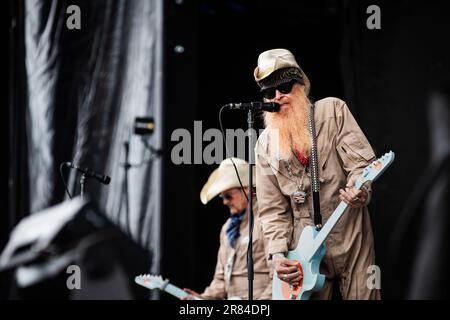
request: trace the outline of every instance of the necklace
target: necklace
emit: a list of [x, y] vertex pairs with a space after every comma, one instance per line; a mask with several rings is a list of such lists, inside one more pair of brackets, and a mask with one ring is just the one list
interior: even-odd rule
[[[301, 174], [300, 181], [300, 186], [298, 183], [296, 179], [289, 179], [295, 182], [297, 189], [297, 191], [292, 194], [292, 198], [295, 203], [297, 204], [301, 204], [305, 202], [307, 194], [304, 190], [303, 185], [303, 177], [307, 167], [303, 167]], [[288, 172], [289, 176], [293, 178], [294, 176], [293, 174], [291, 165], [289, 161], [284, 160], [284, 164]]]
[[285, 160], [282, 160], [286, 169], [287, 169], [289, 176], [287, 176], [277, 168], [275, 167], [269, 162], [268, 163], [270, 167], [278, 172], [283, 176], [289, 180], [295, 183], [296, 187], [297, 187], [297, 191], [292, 194], [292, 198], [295, 203], [297, 204], [301, 204], [305, 202], [306, 200], [307, 194], [304, 190], [303, 185], [303, 177], [306, 170], [306, 167], [304, 167], [301, 173], [300, 179], [300, 183], [299, 185], [297, 179], [294, 178], [294, 175], [292, 171], [292, 167], [289, 161]]

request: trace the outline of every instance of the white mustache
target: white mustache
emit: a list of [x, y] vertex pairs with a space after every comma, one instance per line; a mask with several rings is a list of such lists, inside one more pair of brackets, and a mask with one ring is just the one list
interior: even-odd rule
[[280, 99], [282, 100], [274, 101], [279, 104], [280, 104], [280, 105], [289, 103], [289, 101], [284, 100], [286, 99]]

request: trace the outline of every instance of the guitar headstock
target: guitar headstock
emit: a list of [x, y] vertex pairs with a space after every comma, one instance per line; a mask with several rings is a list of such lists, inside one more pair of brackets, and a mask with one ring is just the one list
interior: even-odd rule
[[163, 290], [166, 285], [168, 282], [167, 280], [163, 280], [161, 276], [157, 275], [159, 276], [154, 275], [144, 274], [145, 275], [140, 275], [135, 277], [135, 281], [136, 283], [149, 289], [153, 289], [157, 288]]
[[367, 181], [375, 181], [391, 164], [394, 160], [395, 156], [395, 154], [392, 150], [373, 162], [368, 166], [364, 169], [359, 181], [360, 185]]

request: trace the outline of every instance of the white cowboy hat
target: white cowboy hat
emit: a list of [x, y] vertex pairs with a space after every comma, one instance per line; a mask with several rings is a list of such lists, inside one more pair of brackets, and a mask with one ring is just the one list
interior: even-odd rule
[[[236, 173], [236, 171], [229, 157], [220, 163], [219, 167], [212, 172], [200, 193], [200, 199], [203, 204], [207, 204], [214, 197], [227, 190], [234, 188], [241, 188]], [[232, 158], [242, 183], [243, 187], [247, 187], [249, 184], [248, 163], [244, 160], [236, 158]], [[254, 171], [253, 173], [253, 185], [255, 185]]]

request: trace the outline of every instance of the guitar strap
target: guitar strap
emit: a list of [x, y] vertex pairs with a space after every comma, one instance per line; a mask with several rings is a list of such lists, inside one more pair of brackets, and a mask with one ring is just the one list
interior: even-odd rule
[[313, 200], [314, 222], [317, 230], [320, 230], [322, 227], [322, 217], [320, 211], [319, 183], [318, 172], [317, 144], [316, 130], [315, 128], [314, 113], [315, 107], [312, 103], [310, 107], [309, 118], [309, 129], [312, 140], [311, 153], [310, 169], [311, 175], [311, 185]]

